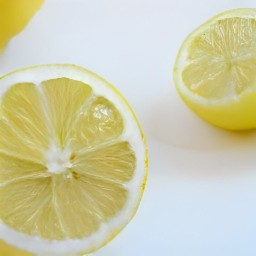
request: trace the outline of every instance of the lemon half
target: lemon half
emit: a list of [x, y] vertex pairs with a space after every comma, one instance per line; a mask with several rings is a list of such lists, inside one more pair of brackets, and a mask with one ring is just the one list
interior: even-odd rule
[[239, 130], [256, 128], [256, 27], [256, 9], [236, 9], [224, 12], [214, 17], [191, 33], [183, 43], [178, 54], [175, 64], [174, 71], [174, 81], [177, 89], [183, 99], [190, 108], [202, 118], [210, 123], [220, 127], [232, 130]]
[[4, 244], [8, 244], [23, 251], [38, 255], [78, 255], [92, 252], [110, 241], [130, 220], [137, 210], [145, 186], [147, 170], [147, 150], [144, 136], [136, 117], [126, 101], [117, 90], [104, 80], [96, 75], [82, 68], [72, 65], [46, 65], [19, 70], [0, 79], [0, 239]]

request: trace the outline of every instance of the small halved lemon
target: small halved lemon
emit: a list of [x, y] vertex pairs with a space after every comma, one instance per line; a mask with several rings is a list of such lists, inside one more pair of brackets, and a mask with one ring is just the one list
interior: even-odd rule
[[27, 255], [26, 252], [38, 255], [78, 255], [91, 252], [102, 246], [114, 237], [130, 220], [135, 213], [141, 199], [145, 185], [147, 169], [147, 153], [144, 137], [134, 113], [119, 92], [104, 80], [89, 71], [73, 65], [46, 65], [21, 70], [7, 75], [0, 80], [0, 241], [0, 256], [2, 248], [11, 253], [10, 245], [20, 250], [19, 255]]
[[205, 120], [217, 126], [228, 129], [237, 130], [256, 128], [256, 26], [256, 9], [235, 9], [219, 14], [192, 32], [183, 43], [177, 57], [174, 69], [174, 79], [176, 87], [181, 96], [188, 106], [196, 113]]

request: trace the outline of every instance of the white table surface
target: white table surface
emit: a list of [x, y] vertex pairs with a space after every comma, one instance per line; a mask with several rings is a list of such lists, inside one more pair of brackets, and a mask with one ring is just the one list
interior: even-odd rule
[[241, 7], [256, 7], [255, 0], [214, 0], [208, 1], [194, 0], [47, 0], [44, 5], [24, 31], [12, 40], [5, 51], [0, 57], [0, 70], [1, 74], [26, 66], [50, 63], [71, 63], [80, 65], [99, 74], [117, 87], [127, 99], [135, 111], [146, 135], [149, 148], [149, 174], [147, 187], [137, 215], [115, 240], [94, 254], [96, 256], [249, 256], [256, 256], [256, 132], [242, 133], [233, 133], [217, 129], [203, 122], [186, 107], [175, 91], [172, 78], [172, 67], [180, 44], [190, 31], [215, 14], [226, 9]]

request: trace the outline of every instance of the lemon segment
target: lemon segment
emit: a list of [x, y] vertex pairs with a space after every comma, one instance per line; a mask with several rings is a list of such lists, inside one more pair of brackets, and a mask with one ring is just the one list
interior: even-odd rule
[[256, 75], [255, 71], [256, 65], [256, 39], [255, 35], [256, 29], [256, 9], [238, 9], [225, 12], [213, 18], [201, 26], [189, 35], [182, 45], [176, 60], [174, 71], [174, 82], [181, 96], [189, 107], [202, 118], [215, 125], [224, 128], [233, 130], [248, 129], [256, 127], [256, 116], [254, 110], [256, 106], [255, 100], [256, 82]]
[[81, 82], [65, 78], [59, 78], [45, 81], [41, 84], [45, 100], [46, 108], [45, 110], [49, 112], [50, 122], [52, 124], [54, 131], [54, 137], [59, 139], [57, 142], [62, 149], [70, 142], [66, 141], [70, 138], [70, 134], [72, 127], [74, 121], [80, 113], [78, 112], [84, 103], [85, 105], [93, 90], [87, 85]]
[[2, 86], [0, 122], [0, 240], [14, 247], [34, 254], [47, 255], [53, 254], [62, 255], [88, 253], [102, 246], [116, 235], [129, 221], [135, 213], [142, 195], [146, 178], [147, 158], [144, 138], [134, 115], [127, 104], [105, 81], [86, 70], [70, 65], [50, 65], [20, 71], [9, 75], [0, 80]]
[[42, 153], [37, 148], [33, 148], [32, 144], [26, 143], [25, 139], [16, 131], [12, 129], [8, 122], [7, 123], [5, 119], [0, 119], [0, 153], [5, 155], [23, 159], [28, 160], [35, 163], [44, 164], [44, 157]]
[[42, 237], [47, 237], [50, 239], [63, 238], [61, 230], [61, 225], [59, 224], [59, 220], [52, 201], [52, 184], [51, 177], [38, 176], [38, 177], [24, 179], [12, 182], [0, 188], [1, 205], [0, 216], [3, 221], [14, 229], [32, 236], [39, 235]]
[[5, 47], [8, 42], [12, 37], [20, 32], [25, 27], [32, 17], [41, 6], [45, 0], [0, 0], [0, 51]]
[[[127, 142], [118, 142], [116, 143], [107, 145], [100, 148], [95, 149], [85, 152], [79, 152], [74, 160], [74, 168], [78, 173], [116, 183], [120, 184], [131, 180], [134, 174], [134, 171], [136, 167], [136, 157]], [[94, 174], [97, 173], [97, 176]]]
[[0, 153], [0, 170], [1, 174], [0, 179], [0, 187], [3, 187], [13, 182], [17, 182], [23, 180], [49, 176], [46, 172], [46, 170], [45, 166], [23, 159], [20, 159]]
[[[105, 144], [118, 139], [122, 135], [124, 128], [123, 120], [120, 114], [113, 104], [106, 99], [102, 97], [94, 97], [89, 105], [84, 110], [80, 115], [77, 121], [76, 125], [76, 129], [73, 130], [73, 136], [72, 147], [80, 151], [87, 150], [93, 147], [101, 147], [102, 144]], [[90, 127], [83, 124], [85, 123], [91, 123]]]
[[2, 113], [2, 117], [9, 125], [14, 131], [18, 133], [25, 143], [31, 145], [29, 146], [39, 151], [43, 152], [47, 149], [49, 142], [49, 132], [47, 128], [46, 121], [40, 96], [38, 91], [35, 85], [31, 83], [22, 83], [12, 86], [4, 95], [1, 104]]
[[92, 235], [99, 227], [100, 223], [107, 220], [112, 217], [123, 207], [125, 202], [127, 199], [126, 191], [122, 186], [122, 185], [89, 176], [89, 175], [77, 173], [74, 169], [71, 172], [72, 178], [71, 182], [69, 177], [59, 176], [54, 177], [55, 194], [55, 198], [63, 228], [66, 233], [66, 236], [70, 238], [80, 238]]

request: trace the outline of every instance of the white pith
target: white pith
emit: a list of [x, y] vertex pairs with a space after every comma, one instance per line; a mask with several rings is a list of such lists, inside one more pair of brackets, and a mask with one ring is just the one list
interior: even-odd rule
[[72, 149], [69, 147], [68, 147], [63, 150], [62, 150], [52, 142], [49, 149], [46, 153], [45, 155], [46, 161], [46, 166], [48, 170], [49, 173], [57, 174], [66, 172], [68, 168], [70, 168], [73, 166], [72, 165], [69, 160], [72, 153]]
[[[124, 208], [114, 217], [107, 223], [102, 223], [98, 231], [91, 236], [80, 239], [67, 239], [60, 241], [51, 241], [37, 237], [32, 237], [16, 231], [5, 224], [0, 219], [0, 239], [1, 239], [17, 248], [29, 251], [37, 255], [75, 255], [80, 252], [85, 252], [90, 251], [102, 245], [106, 242], [128, 223], [135, 211], [140, 200], [142, 191], [141, 187], [145, 178], [145, 167], [146, 151], [141, 132], [135, 119], [131, 111], [121, 98], [113, 90], [107, 82], [90, 72], [72, 65], [48, 65], [46, 66], [40, 66], [15, 72], [0, 79], [0, 100], [3, 95], [13, 84], [25, 82], [31, 82], [38, 86], [45, 80], [64, 77], [80, 81], [90, 86], [93, 90], [93, 94], [99, 96], [103, 96], [113, 103], [120, 113], [123, 119], [125, 129], [120, 139], [128, 141], [136, 156], [136, 169], [133, 179], [128, 183], [124, 185], [129, 193], [128, 199]], [[61, 151], [53, 145], [46, 154], [48, 169], [53, 173], [64, 172], [70, 166], [68, 161], [70, 154], [70, 148]]]

